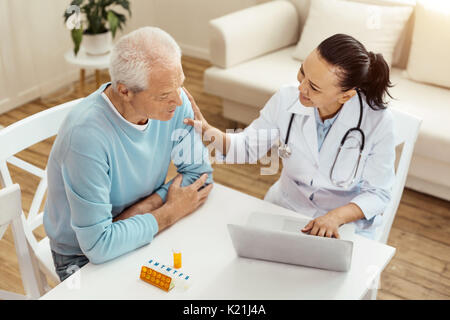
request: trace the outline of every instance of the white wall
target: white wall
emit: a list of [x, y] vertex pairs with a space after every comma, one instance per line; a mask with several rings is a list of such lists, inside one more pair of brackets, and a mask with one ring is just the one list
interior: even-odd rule
[[209, 50], [208, 23], [210, 20], [221, 16], [266, 1], [256, 0], [153, 0], [153, 9], [156, 14], [154, 21], [155, 25], [170, 33], [177, 41], [182, 49], [184, 54], [205, 59], [209, 59]]
[[71, 0], [41, 0], [37, 1], [21, 0], [0, 0], [0, 113], [6, 111], [58, 89], [74, 80], [78, 79], [79, 70], [67, 64], [63, 57], [64, 53], [72, 48], [69, 31], [64, 27], [63, 14]]
[[62, 17], [67, 1], [43, 0], [36, 1], [22, 0], [0, 0], [0, 112], [4, 111], [33, 99], [51, 90], [63, 80], [76, 74], [77, 70], [68, 66], [63, 60], [62, 55], [70, 46], [70, 40], [67, 36]]
[[163, 29], [173, 36], [182, 49], [183, 54], [205, 59], [209, 59], [209, 49], [208, 24], [211, 19], [264, 2], [271, 0], [131, 0], [132, 10], [133, 14], [131, 19], [124, 30], [124, 34], [143, 26], [156, 26]]
[[[66, 28], [63, 19], [63, 13], [72, 0], [0, 0], [0, 113], [4, 112], [58, 89], [79, 78], [79, 69], [66, 63], [63, 57], [64, 53], [73, 48], [69, 32]], [[117, 33], [118, 37], [140, 27], [150, 25], [157, 26], [167, 31], [175, 38], [182, 48], [184, 54], [205, 59], [209, 59], [208, 21], [212, 19], [269, 0], [131, 0], [132, 18], [128, 20], [123, 32]]]

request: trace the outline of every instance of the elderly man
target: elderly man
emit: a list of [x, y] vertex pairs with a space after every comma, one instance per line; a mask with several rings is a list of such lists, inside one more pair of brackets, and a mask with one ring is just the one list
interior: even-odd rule
[[[183, 124], [184, 117], [192, 118], [193, 114], [189, 100], [182, 88], [184, 76], [181, 64], [181, 50], [170, 35], [158, 28], [144, 27], [131, 33], [118, 41], [113, 50], [110, 65], [111, 83], [104, 84], [95, 92], [81, 101], [70, 113], [59, 131], [48, 162], [48, 195], [44, 216], [44, 226], [50, 242], [56, 270], [62, 282], [75, 269], [90, 262], [97, 264], [105, 262], [151, 242], [156, 234], [197, 209], [207, 198], [212, 186], [212, 169], [209, 163], [207, 150], [203, 145], [201, 139], [192, 128]], [[177, 167], [179, 175], [168, 183], [164, 184], [171, 159]]]

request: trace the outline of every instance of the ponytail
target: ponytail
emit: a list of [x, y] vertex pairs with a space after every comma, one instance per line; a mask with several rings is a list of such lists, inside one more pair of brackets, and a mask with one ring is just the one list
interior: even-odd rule
[[368, 72], [365, 81], [363, 81], [359, 87], [366, 97], [367, 102], [369, 106], [376, 110], [381, 109], [387, 108], [387, 102], [383, 100], [386, 93], [391, 99], [392, 97], [387, 89], [393, 86], [392, 85], [389, 78], [390, 72], [388, 64], [380, 53], [376, 54], [372, 52], [368, 52], [369, 60], [370, 60], [369, 65]]
[[386, 93], [391, 99], [392, 97], [388, 91], [389, 88], [393, 86], [390, 81], [390, 72], [389, 67], [382, 55], [367, 51], [363, 44], [351, 36], [344, 34], [336, 34], [321, 42], [317, 49], [321, 57], [334, 66], [338, 67], [338, 76], [342, 90], [345, 91], [353, 89], [359, 89], [365, 96], [367, 102], [370, 107], [375, 110], [379, 110], [387, 108], [387, 103], [384, 99]]

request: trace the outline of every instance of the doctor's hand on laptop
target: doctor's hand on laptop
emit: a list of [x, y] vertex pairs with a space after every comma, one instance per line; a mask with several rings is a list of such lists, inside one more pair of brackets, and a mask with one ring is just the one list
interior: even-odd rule
[[350, 203], [346, 205], [335, 209], [330, 211], [326, 214], [311, 221], [301, 230], [302, 232], [323, 237], [332, 237], [340, 239], [340, 236], [338, 231], [339, 227], [345, 224], [355, 220], [360, 219], [364, 217], [361, 210], [355, 203]]

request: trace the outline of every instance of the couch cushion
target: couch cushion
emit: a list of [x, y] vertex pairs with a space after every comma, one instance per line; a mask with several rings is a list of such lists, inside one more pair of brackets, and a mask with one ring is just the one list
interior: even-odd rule
[[391, 107], [410, 113], [419, 117], [423, 120], [417, 142], [415, 146], [415, 153], [427, 157], [450, 163], [450, 90], [435, 86], [419, 83], [408, 79], [404, 70], [393, 68], [391, 72], [391, 82], [396, 85], [390, 91], [395, 100], [391, 100]]
[[[404, 69], [406, 68], [410, 49], [411, 45], [411, 40], [413, 32], [414, 20], [414, 14], [412, 14], [409, 19], [405, 26], [404, 30], [402, 32], [394, 50], [392, 64], [393, 67]], [[350, 0], [352, 1], [375, 5], [386, 6], [408, 6], [414, 8], [417, 0]]]
[[[411, 40], [414, 21], [412, 14], [406, 25], [394, 50], [393, 57], [392, 65], [395, 67], [406, 68], [409, 51], [411, 44]], [[350, 0], [350, 1], [383, 6], [405, 6], [414, 7], [416, 3], [416, 0]], [[299, 16], [300, 28], [300, 32], [302, 32], [303, 28], [309, 12], [310, 4], [310, 0], [289, 0], [296, 6]]]
[[[205, 73], [205, 91], [223, 98], [258, 108], [262, 108], [270, 97], [283, 85], [288, 83], [297, 82], [297, 73], [301, 62], [292, 58], [291, 54], [296, 46], [287, 48], [227, 69], [223, 69], [215, 67], [209, 68]], [[450, 90], [420, 83], [410, 80], [404, 75], [405, 71], [397, 68], [391, 68], [391, 81], [396, 86], [390, 89], [390, 93], [397, 100], [391, 100], [392, 107], [415, 115], [423, 119], [418, 139], [415, 148], [415, 153], [430, 158], [450, 163], [450, 125], [448, 121], [450, 117]]]
[[205, 91], [212, 94], [231, 100], [260, 108], [262, 108], [270, 97], [284, 84], [297, 81], [297, 74], [301, 64], [300, 61], [292, 59], [292, 53], [296, 46], [292, 46], [227, 69], [212, 67], [206, 70], [204, 77], [204, 81]]
[[370, 5], [351, 1], [333, 0], [317, 0], [312, 2], [307, 19], [303, 28], [301, 36], [295, 51], [293, 57], [302, 61], [324, 40], [333, 35], [339, 33], [347, 34], [357, 39], [370, 51], [377, 53], [381, 53], [388, 64], [392, 64], [394, 49], [407, 22], [412, 12], [412, 7], [404, 6], [395, 7]]
[[410, 78], [419, 81], [438, 85], [450, 88], [450, 11], [450, 5], [449, 1], [442, 1], [438, 3], [436, 0], [422, 0], [417, 3], [414, 30], [412, 43], [407, 70]]

